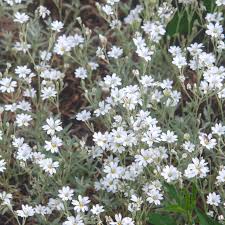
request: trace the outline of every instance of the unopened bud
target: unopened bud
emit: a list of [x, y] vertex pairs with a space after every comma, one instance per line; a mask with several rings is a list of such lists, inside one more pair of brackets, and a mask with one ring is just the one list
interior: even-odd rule
[[106, 47], [107, 43], [107, 38], [104, 36], [100, 34], [99, 37], [101, 43], [103, 47]]
[[92, 32], [92, 30], [87, 27], [85, 29], [85, 34], [88, 36], [90, 36]]
[[185, 140], [189, 140], [190, 138], [190, 134], [186, 133], [185, 133], [183, 137]]
[[77, 17], [76, 20], [77, 20], [79, 24], [83, 24], [82, 23], [81, 17]]
[[191, 84], [188, 83], [187, 85], [187, 89], [190, 90], [191, 90], [192, 86], [191, 88]]
[[135, 69], [133, 70], [132, 71], [133, 75], [136, 77], [138, 77], [140, 74], [139, 70]]

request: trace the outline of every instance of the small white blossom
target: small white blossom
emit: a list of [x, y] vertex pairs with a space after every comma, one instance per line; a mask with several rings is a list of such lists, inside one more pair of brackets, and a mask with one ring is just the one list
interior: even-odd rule
[[193, 158], [192, 161], [194, 163], [189, 164], [186, 170], [185, 171], [184, 175], [188, 178], [198, 177], [202, 178], [206, 177], [208, 172], [209, 172], [209, 168], [207, 166], [208, 163], [203, 159]]
[[84, 79], [88, 77], [88, 74], [86, 69], [82, 67], [80, 67], [76, 69], [74, 73], [75, 75], [75, 77], [79, 78]]
[[19, 127], [25, 126], [25, 127], [29, 126], [30, 122], [32, 121], [32, 119], [31, 115], [26, 114], [22, 113], [23, 114], [18, 114], [16, 117], [16, 123], [18, 126]]
[[168, 165], [164, 167], [161, 173], [161, 174], [168, 183], [170, 183], [177, 180], [181, 177], [181, 173], [177, 170], [177, 168], [171, 165], [172, 166], [168, 166]]
[[20, 210], [18, 210], [16, 211], [18, 216], [24, 218], [30, 217], [34, 215], [35, 211], [34, 210], [31, 206], [27, 205], [22, 205], [22, 209]]
[[217, 206], [220, 204], [221, 200], [221, 199], [220, 195], [217, 195], [214, 191], [213, 193], [209, 193], [207, 197], [207, 204]]
[[73, 190], [68, 186], [64, 186], [66, 187], [62, 187], [61, 191], [60, 189], [59, 192], [58, 196], [64, 201], [72, 200], [73, 195], [74, 191], [75, 190]]
[[0, 199], [2, 200], [1, 205], [6, 205], [10, 206], [11, 204], [12, 194], [8, 193], [7, 193], [4, 191], [0, 193]]
[[88, 205], [90, 202], [89, 198], [87, 197], [82, 197], [80, 194], [78, 197], [78, 200], [73, 200], [72, 203], [74, 206], [74, 210], [79, 213], [79, 212], [83, 212], [88, 211]]
[[24, 13], [16, 12], [14, 16], [15, 17], [14, 22], [17, 22], [22, 24], [27, 22], [29, 20], [29, 16]]
[[112, 46], [111, 50], [107, 53], [109, 58], [113, 58], [118, 59], [123, 53], [123, 49], [121, 49], [121, 48], [116, 46]]
[[84, 121], [82, 122], [89, 120], [91, 117], [91, 113], [88, 111], [84, 110], [82, 111], [76, 115], [76, 119], [79, 121]]
[[94, 215], [98, 215], [102, 213], [103, 211], [104, 213], [104, 209], [103, 206], [101, 206], [99, 204], [93, 205], [92, 209], [91, 210], [91, 211]]
[[0, 81], [0, 91], [3, 93], [12, 93], [14, 92], [16, 87], [17, 87], [17, 82], [12, 80], [11, 76], [10, 78], [5, 77], [7, 78], [2, 78]]
[[54, 31], [61, 32], [59, 31], [63, 28], [64, 24], [60, 21], [55, 20], [55, 22], [54, 20], [51, 24], [51, 29]]
[[58, 119], [55, 120], [51, 117], [47, 119], [46, 122], [47, 124], [43, 126], [42, 125], [43, 130], [47, 132], [47, 134], [52, 135], [53, 135], [57, 132], [61, 131], [63, 129], [61, 125], [63, 123]]

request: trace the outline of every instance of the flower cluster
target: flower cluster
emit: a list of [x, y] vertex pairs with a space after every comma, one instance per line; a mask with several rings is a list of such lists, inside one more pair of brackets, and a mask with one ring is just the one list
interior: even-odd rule
[[[106, 0], [91, 6], [82, 7], [83, 1], [54, 1], [52, 9], [48, 4], [40, 5], [28, 0], [3, 0], [0, 7], [4, 15], [13, 25], [16, 31], [8, 34], [3, 34], [1, 43], [5, 46], [2, 50], [0, 81], [1, 102], [0, 109], [0, 209], [3, 220], [13, 217], [12, 221], [20, 225], [30, 224], [95, 225], [138, 225], [155, 224], [150, 215], [159, 214], [163, 208], [171, 220], [175, 219], [182, 224], [202, 224], [202, 220], [217, 223], [225, 224], [225, 198], [223, 189], [225, 182], [225, 123], [224, 106], [225, 102], [224, 31], [224, 0], [217, 0], [210, 6], [203, 1], [185, 0], [161, 2], [144, 0], [135, 5], [118, 0]], [[85, 12], [93, 7], [87, 14], [94, 13], [99, 26], [89, 24], [90, 20], [85, 21]]]

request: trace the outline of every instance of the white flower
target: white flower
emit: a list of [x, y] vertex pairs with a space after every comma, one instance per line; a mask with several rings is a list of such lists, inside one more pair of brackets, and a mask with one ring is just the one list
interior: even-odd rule
[[129, 203], [128, 208], [129, 211], [131, 212], [135, 212], [141, 210], [141, 207], [143, 203], [143, 201], [141, 197], [137, 197], [137, 196], [133, 194], [131, 197], [131, 201], [133, 202]]
[[33, 152], [32, 157], [32, 159], [35, 164], [39, 164], [41, 160], [42, 161], [45, 157], [45, 155], [40, 152]]
[[63, 143], [61, 139], [55, 136], [54, 135], [50, 141], [45, 141], [45, 144], [47, 145], [44, 146], [46, 150], [47, 151], [51, 151], [51, 153], [55, 153], [59, 152], [59, 147], [61, 147]]
[[51, 59], [52, 53], [44, 50], [45, 51], [40, 51], [40, 56], [41, 60], [45, 61], [49, 61]]
[[54, 31], [61, 32], [59, 31], [63, 28], [64, 24], [60, 21], [55, 20], [55, 22], [54, 20], [51, 24], [51, 29]]
[[141, 76], [140, 82], [143, 86], [145, 88], [151, 87], [156, 85], [155, 84], [154, 80], [152, 76], [144, 75], [145, 76]]
[[182, 54], [182, 51], [180, 47], [176, 46], [170, 46], [169, 50], [168, 50], [172, 55], [173, 57], [178, 56]]
[[1, 84], [0, 89], [0, 91], [4, 93], [6, 92], [9, 93], [15, 92], [14, 91], [17, 86], [17, 82], [16, 81], [12, 81], [12, 80], [11, 76], [10, 78], [5, 77], [7, 78], [2, 78], [0, 81], [0, 86]]
[[219, 183], [224, 183], [225, 181], [225, 167], [224, 167], [218, 172], [218, 176], [216, 178], [218, 183], [221, 184]]
[[74, 36], [70, 36], [62, 35], [58, 37], [57, 42], [55, 45], [54, 50], [57, 54], [62, 55], [72, 50], [72, 48], [76, 47], [77, 46], [81, 46], [84, 41], [84, 39], [81, 35], [75, 34]]
[[167, 133], [162, 133], [161, 136], [161, 141], [163, 141], [169, 143], [173, 143], [177, 141], [177, 135], [175, 135], [173, 131], [169, 131], [168, 129]]
[[144, 60], [148, 62], [149, 61], [151, 60], [151, 54], [152, 56], [154, 52], [149, 49], [148, 47], [142, 47], [144, 46], [137, 48], [136, 53], [137, 53], [139, 57], [144, 58]]
[[112, 46], [111, 50], [109, 51], [108, 51], [107, 55], [108, 53], [108, 57], [118, 59], [123, 53], [123, 49], [121, 49], [121, 48], [116, 46]]
[[28, 88], [30, 89], [26, 89], [23, 94], [24, 97], [34, 98], [36, 95], [36, 90], [33, 88]]
[[110, 25], [111, 29], [115, 29], [118, 28], [119, 29], [120, 28], [122, 24], [120, 20], [116, 19], [115, 19], [111, 21]]
[[213, 22], [219, 22], [223, 20], [223, 16], [221, 12], [215, 12], [213, 13], [207, 13], [206, 17], [204, 18], [206, 19], [208, 23]]
[[111, 110], [111, 105], [106, 103], [105, 101], [100, 101], [99, 104], [99, 108], [97, 108], [94, 112], [97, 118], [98, 117], [101, 115], [104, 115], [109, 112], [110, 108]]
[[195, 149], [195, 145], [189, 141], [186, 141], [182, 146], [185, 150], [189, 152], [193, 152]]
[[43, 130], [47, 132], [47, 134], [52, 135], [53, 135], [57, 132], [61, 131], [63, 129], [61, 125], [63, 123], [58, 119], [55, 120], [51, 117], [46, 120], [47, 124], [43, 126], [42, 125]]
[[18, 151], [16, 153], [16, 159], [26, 161], [31, 158], [32, 158], [33, 154], [32, 156], [32, 149], [28, 144], [24, 143], [18, 148]]
[[50, 87], [52, 86], [48, 87], [43, 87], [41, 91], [41, 98], [44, 100], [48, 99], [52, 97], [56, 97], [57, 93], [57, 92], [54, 87]]
[[153, 162], [153, 160], [152, 151], [148, 150], [141, 149], [140, 152], [140, 154], [139, 155], [135, 155], [135, 162], [138, 162], [140, 166], [141, 165], [144, 166], [144, 167]]
[[82, 217], [79, 215], [78, 215], [75, 217], [71, 216], [67, 217], [67, 221], [66, 221], [61, 225], [84, 225], [84, 223]]
[[63, 202], [59, 199], [56, 199], [50, 198], [48, 204], [48, 206], [52, 211], [55, 210], [61, 211], [65, 209]]
[[5, 110], [7, 111], [16, 112], [16, 111], [18, 107], [16, 103], [12, 103], [14, 104], [9, 104], [5, 105]]
[[74, 73], [75, 75], [75, 77], [79, 78], [84, 79], [88, 77], [87, 70], [85, 68], [81, 67], [80, 67], [76, 69]]
[[152, 146], [154, 142], [158, 142], [159, 140], [159, 139], [161, 132], [161, 128], [155, 125], [151, 125], [153, 126], [149, 126], [149, 130], [146, 132], [144, 134], [141, 140], [143, 141], [141, 142], [146, 142], [149, 146], [150, 147]]
[[216, 139], [212, 138], [212, 134], [208, 134], [208, 135], [204, 133], [200, 133], [199, 137], [200, 143], [202, 146], [209, 150], [213, 149], [217, 144]]
[[208, 67], [208, 68], [214, 64], [216, 60], [215, 55], [211, 53], [202, 52], [199, 56], [198, 60], [199, 60], [198, 64], [198, 68]]
[[214, 191], [213, 193], [209, 193], [207, 197], [207, 204], [215, 206], [218, 206], [220, 204], [221, 200], [221, 199], [220, 195], [217, 195]]
[[163, 198], [163, 196], [160, 192], [160, 191], [155, 188], [151, 189], [147, 194], [148, 195], [147, 200], [150, 204], [154, 203], [156, 205], [160, 205], [160, 202]]
[[146, 21], [148, 22], [145, 22], [143, 26], [142, 27], [142, 28], [145, 32], [146, 33], [148, 34], [149, 38], [152, 42], [158, 43], [161, 38], [165, 33], [166, 31], [162, 24], [159, 22], [158, 21], [154, 22]]
[[170, 183], [179, 179], [181, 175], [181, 174], [177, 169], [177, 168], [171, 165], [172, 166], [168, 166], [168, 165], [164, 167], [161, 173], [161, 174], [168, 183]]
[[56, 168], [60, 167], [59, 166], [59, 162], [55, 161], [54, 163], [53, 160], [50, 158], [46, 158], [48, 159], [44, 159], [39, 162], [40, 167], [47, 173], [49, 173], [50, 176], [56, 173]]
[[19, 128], [20, 127], [25, 126], [25, 127], [29, 126], [29, 122], [33, 120], [32, 119], [31, 115], [26, 114], [22, 113], [23, 114], [18, 114], [16, 117], [16, 122]]
[[29, 16], [24, 13], [16, 12], [15, 16], [14, 14], [15, 17], [14, 22], [17, 22], [22, 24], [27, 22], [29, 20]]
[[38, 9], [38, 12], [41, 18], [42, 17], [44, 20], [46, 17], [46, 16], [50, 15], [50, 11], [45, 7], [41, 5], [40, 5]]
[[26, 78], [28, 74], [29, 75], [31, 72], [31, 71], [26, 65], [24, 66], [17, 66], [15, 70], [15, 72], [19, 77], [20, 78]]
[[212, 133], [217, 135], [220, 136], [225, 135], [225, 126], [221, 126], [223, 125], [220, 123], [216, 123], [212, 128]]
[[225, 98], [225, 88], [222, 89], [222, 90], [218, 92], [218, 97], [221, 99]]
[[220, 6], [225, 5], [225, 0], [216, 0], [217, 7], [218, 6]]
[[107, 0], [107, 4], [114, 5], [115, 3], [119, 3], [121, 1], [119, 0]]
[[16, 51], [23, 51], [21, 52], [26, 53], [31, 47], [31, 45], [24, 42], [16, 42], [14, 48]]
[[64, 186], [60, 191], [59, 189], [59, 193], [58, 196], [64, 201], [72, 200], [73, 195], [74, 191], [73, 189], [72, 189], [68, 186]]
[[12, 0], [2, 0], [11, 6], [15, 5], [14, 4], [14, 1]]
[[113, 10], [111, 6], [106, 4], [107, 5], [102, 6], [102, 10], [108, 15], [113, 15]]
[[44, 206], [40, 204], [38, 205], [36, 205], [34, 209], [35, 210], [35, 214], [38, 214], [43, 216], [49, 214], [53, 213], [52, 212], [52, 210], [48, 207]]
[[99, 204], [93, 205], [92, 209], [91, 210], [91, 211], [94, 215], [98, 215], [102, 213], [103, 211], [104, 213], [104, 209], [103, 206], [101, 206]]
[[4, 190], [1, 194], [0, 192], [0, 198], [2, 201], [1, 205], [11, 205], [12, 194], [8, 193], [7, 194]]
[[127, 24], [131, 24], [135, 21], [139, 21], [141, 20], [139, 15], [143, 10], [143, 6], [139, 5], [136, 5], [136, 7], [130, 11], [130, 12], [128, 16], [124, 18], [124, 22]]
[[174, 57], [172, 63], [175, 65], [180, 69], [188, 64], [187, 63], [187, 62], [185, 57], [181, 55], [178, 55]]
[[7, 2], [10, 1], [14, 1], [15, 4], [20, 4], [24, 1], [26, 0], [2, 0]]
[[91, 117], [91, 113], [88, 111], [84, 110], [82, 111], [76, 115], [76, 119], [79, 121], [84, 121], [84, 122], [90, 119]]
[[125, 131], [123, 127], [118, 127], [117, 129], [113, 129], [111, 133], [112, 134], [113, 142], [117, 143], [118, 144], [122, 144], [120, 145], [126, 146], [126, 143], [125, 142], [128, 136], [127, 131]]
[[206, 213], [206, 214], [211, 217], [214, 217], [214, 211], [210, 210]]
[[23, 146], [24, 142], [24, 138], [22, 137], [21, 139], [20, 137], [18, 138], [14, 137], [13, 140], [12, 144], [15, 148], [19, 148]]
[[127, 217], [122, 218], [122, 215], [120, 214], [116, 214], [115, 217], [115, 222], [110, 222], [110, 225], [135, 225], [134, 221], [131, 219], [133, 218]]
[[224, 216], [223, 215], [219, 215], [218, 218], [219, 221], [224, 221]]
[[22, 209], [21, 210], [17, 210], [16, 212], [19, 217], [21, 217], [26, 218], [34, 215], [35, 213], [34, 209], [30, 206], [28, 205], [22, 205]]
[[116, 162], [110, 162], [107, 166], [106, 164], [103, 170], [107, 175], [107, 178], [112, 179], [119, 178], [121, 177], [124, 170], [123, 167], [118, 166], [118, 163]]
[[213, 23], [209, 23], [207, 26], [206, 34], [212, 37], [212, 38], [216, 38], [217, 39], [221, 38], [222, 32], [223, 34], [223, 29], [222, 24], [221, 26], [218, 22], [214, 24]]
[[78, 200], [73, 200], [72, 203], [74, 206], [74, 210], [79, 213], [82, 212], [88, 211], [88, 206], [87, 206], [90, 202], [89, 198], [87, 197], [82, 197], [80, 194], [78, 197]]
[[184, 175], [188, 178], [198, 177], [202, 178], [206, 177], [208, 172], [209, 172], [209, 168], [207, 166], [208, 163], [207, 162], [206, 163], [204, 159], [192, 158], [192, 162], [194, 163], [189, 164], [186, 170], [185, 171]]
[[4, 139], [3, 138], [3, 131], [0, 130], [0, 140]]
[[[64, 78], [64, 73], [60, 72], [61, 71], [51, 68], [49, 69], [45, 69], [41, 72], [40, 76], [45, 79], [48, 79], [52, 81], [61, 80]], [[45, 81], [42, 82], [43, 85], [47, 84], [49, 84]], [[51, 85], [53, 86], [52, 82]]]
[[96, 144], [98, 146], [104, 149], [108, 146], [108, 141], [107, 136], [108, 138], [108, 132], [107, 132], [104, 134], [100, 133], [102, 132], [96, 132], [98, 133], [95, 132], [93, 136], [93, 140]]
[[151, 60], [151, 55], [152, 55], [155, 53], [149, 49], [146, 44], [144, 38], [142, 38], [142, 36], [138, 33], [133, 39], [133, 41], [137, 49], [136, 52], [137, 53], [139, 57], [144, 58], [144, 60], [148, 62], [149, 61]]
[[[4, 159], [1, 159], [0, 162], [0, 172], [4, 172], [6, 169], [5, 164], [6, 166], [6, 163]], [[1, 157], [1, 156], [0, 155], [0, 157]]]
[[111, 75], [107, 75], [104, 77], [104, 81], [101, 83], [100, 84], [104, 89], [113, 88], [114, 88], [121, 85], [121, 79], [114, 73], [110, 76]]
[[94, 62], [90, 62], [89, 61], [88, 66], [90, 66], [91, 70], [96, 70], [99, 66], [100, 65]]
[[31, 104], [28, 102], [24, 100], [23, 100], [19, 102], [18, 101], [17, 109], [20, 109], [21, 110], [30, 112], [32, 108], [31, 109]]
[[203, 44], [202, 43], [198, 44], [199, 43], [195, 43], [191, 44], [188, 48], [187, 46], [187, 49], [190, 53], [192, 56], [197, 56], [201, 53], [202, 53]]

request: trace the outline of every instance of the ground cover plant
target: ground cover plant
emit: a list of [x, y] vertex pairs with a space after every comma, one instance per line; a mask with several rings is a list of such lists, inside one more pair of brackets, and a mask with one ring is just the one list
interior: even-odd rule
[[0, 0], [0, 209], [0, 225], [93, 225], [180, 225], [187, 224], [214, 225], [225, 224], [225, 89], [224, 22], [225, 0], [104, 0], [100, 1], [88, 0]]

